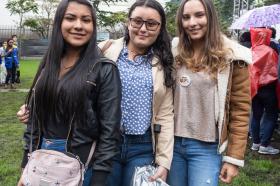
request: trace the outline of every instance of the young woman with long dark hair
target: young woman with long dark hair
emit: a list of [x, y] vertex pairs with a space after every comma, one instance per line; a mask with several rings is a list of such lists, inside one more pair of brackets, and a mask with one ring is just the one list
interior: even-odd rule
[[[170, 41], [166, 28], [166, 19], [163, 7], [156, 0], [137, 0], [131, 7], [128, 14], [128, 20], [125, 37], [115, 40], [106, 41], [99, 44], [104, 54], [104, 56], [116, 62], [119, 70], [122, 84], [122, 97], [121, 106], [122, 112], [121, 127], [122, 136], [119, 148], [120, 152], [115, 158], [113, 162], [113, 168], [109, 177], [106, 185], [119, 186], [130, 185], [133, 173], [136, 167], [151, 164], [154, 158], [154, 152], [156, 157], [156, 164], [159, 166], [156, 174], [150, 177], [150, 182], [160, 178], [165, 181], [171, 163], [173, 150], [174, 136], [173, 92], [172, 94], [173, 80], [172, 76], [173, 68], [173, 58]], [[153, 149], [155, 143], [154, 134], [154, 124], [161, 124], [161, 131], [158, 135], [157, 149]], [[18, 116], [22, 122], [26, 122], [28, 113], [24, 114], [19, 111]]]
[[[26, 103], [29, 108], [29, 120], [24, 136], [26, 143], [22, 165], [23, 169], [28, 161], [27, 157], [31, 135], [31, 122], [33, 121], [34, 128], [33, 138], [34, 142], [33, 151], [37, 148], [56, 150], [64, 152], [67, 151], [79, 156], [80, 160], [85, 163], [87, 159], [92, 145], [95, 140], [97, 144], [94, 154], [86, 171], [83, 185], [94, 185], [103, 186], [111, 169], [112, 159], [117, 153], [121, 112], [120, 108], [121, 92], [119, 73], [115, 63], [108, 59], [104, 58], [101, 59], [98, 53], [96, 41], [96, 16], [93, 8], [89, 1], [85, 0], [62, 0], [58, 7], [55, 15], [52, 35], [48, 49], [41, 63], [27, 98]], [[71, 127], [70, 135], [68, 135], [69, 131], [69, 127]]]
[[[173, 125], [173, 96], [172, 92], [173, 80], [172, 76], [173, 56], [171, 51], [170, 40], [166, 28], [166, 19], [163, 7], [156, 0], [137, 0], [130, 8], [128, 15], [128, 22], [125, 37], [117, 40], [112, 40], [110, 46], [104, 53], [105, 56], [114, 61], [116, 61], [119, 69], [122, 83], [122, 100], [121, 104], [122, 110], [122, 118], [121, 127], [122, 135], [120, 148], [120, 153], [114, 160], [113, 165], [113, 169], [109, 177], [107, 185], [114, 186], [127, 186], [131, 184], [132, 176], [136, 167], [150, 164], [153, 160], [153, 153], [155, 150], [156, 163], [159, 167], [155, 175], [150, 177], [150, 182], [160, 178], [165, 181], [171, 163], [172, 157], [174, 136]], [[157, 149], [153, 149], [154, 139], [154, 124], [161, 124], [161, 131], [158, 135]], [[100, 49], [106, 46], [107, 41], [100, 44]]]
[[202, 186], [209, 185], [213, 186], [218, 185], [219, 176], [224, 183], [230, 183], [234, 177], [238, 174], [238, 167], [244, 166], [244, 156], [246, 148], [250, 107], [250, 86], [248, 68], [248, 64], [252, 59], [250, 50], [225, 37], [221, 32], [219, 27], [217, 15], [212, 0], [183, 0], [177, 12], [177, 23], [179, 38], [178, 44], [174, 48], [174, 54], [176, 65], [176, 83], [174, 95], [175, 131], [175, 138], [174, 153], [170, 173], [169, 171], [168, 183], [173, 186]]

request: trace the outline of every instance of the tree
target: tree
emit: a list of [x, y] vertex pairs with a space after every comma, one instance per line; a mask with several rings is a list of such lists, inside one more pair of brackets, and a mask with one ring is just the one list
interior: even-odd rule
[[42, 17], [37, 21], [39, 21], [38, 24], [39, 26], [41, 22], [42, 23], [45, 24], [46, 28], [46, 38], [50, 37], [49, 36], [50, 30], [50, 28], [53, 22], [53, 18], [54, 14], [59, 2], [59, 0], [44, 0], [41, 6], [41, 9], [42, 15], [46, 14], [46, 17]]
[[264, 5], [271, 5], [279, 3], [279, 0], [265, 0], [264, 3]]
[[226, 32], [228, 28], [232, 22], [233, 18], [233, 11], [234, 1], [230, 0], [214, 0], [214, 4], [216, 8], [218, 14], [220, 26], [222, 31], [225, 32]]
[[42, 4], [38, 7], [40, 7], [39, 14], [36, 15], [32, 17], [27, 18], [24, 22], [23, 25], [29, 27], [31, 30], [32, 31], [38, 34], [41, 38], [48, 39], [50, 34], [50, 29], [53, 23], [53, 18], [54, 14], [59, 2], [59, 0], [43, 0]]
[[109, 6], [109, 4], [113, 3], [114, 4], [118, 2], [127, 2], [127, 0], [89, 0], [91, 3], [92, 1], [92, 3], [98, 14], [101, 12], [102, 12], [99, 8], [101, 2], [104, 3]]
[[38, 9], [38, 6], [35, 0], [8, 0], [7, 4], [6, 2], [6, 7], [11, 13], [11, 15], [15, 14], [19, 15], [20, 19], [19, 26], [20, 29], [18, 39], [19, 37], [19, 56], [21, 56], [21, 45], [22, 35], [23, 21], [23, 17], [26, 13], [30, 12], [37, 13]]
[[176, 13], [179, 6], [179, 1], [175, 2], [174, 1], [170, 1], [165, 4], [165, 9], [167, 21], [167, 29], [169, 33], [172, 37], [176, 36], [176, 20], [175, 22], [176, 17]]
[[31, 31], [36, 33], [42, 38], [47, 39], [49, 35], [49, 27], [46, 28], [46, 25], [49, 25], [51, 21], [50, 19], [37, 17], [32, 17], [34, 18], [28, 18], [25, 20], [23, 25], [28, 27], [32, 30]]
[[120, 11], [122, 12], [108, 13], [104, 14], [100, 14], [99, 21], [100, 25], [108, 29], [105, 29], [112, 35], [114, 39], [118, 37], [119, 35], [123, 35], [123, 31], [125, 26], [125, 22], [127, 21], [127, 14], [128, 13]]

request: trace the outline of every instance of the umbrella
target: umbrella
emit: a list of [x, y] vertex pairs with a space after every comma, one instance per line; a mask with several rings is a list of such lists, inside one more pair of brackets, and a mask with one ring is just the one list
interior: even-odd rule
[[239, 30], [244, 29], [248, 29], [251, 27], [265, 27], [274, 25], [280, 23], [280, 4], [273, 4], [275, 5], [265, 6], [261, 7], [250, 10], [234, 21], [230, 27], [230, 29], [235, 29]]

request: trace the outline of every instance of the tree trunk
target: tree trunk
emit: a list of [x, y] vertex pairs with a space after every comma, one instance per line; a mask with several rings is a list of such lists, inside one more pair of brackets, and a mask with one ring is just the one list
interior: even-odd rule
[[21, 52], [22, 46], [21, 48], [22, 44], [22, 28], [23, 14], [20, 14], [20, 22], [19, 26], [20, 26], [19, 32], [18, 43], [18, 56], [20, 60], [21, 58]]

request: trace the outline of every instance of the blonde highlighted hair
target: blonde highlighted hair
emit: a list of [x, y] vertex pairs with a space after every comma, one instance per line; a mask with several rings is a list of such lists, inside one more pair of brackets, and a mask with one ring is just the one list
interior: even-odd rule
[[178, 50], [178, 54], [175, 58], [177, 64], [181, 65], [185, 64], [187, 68], [195, 72], [202, 71], [207, 71], [212, 78], [216, 79], [217, 72], [225, 69], [228, 65], [227, 61], [227, 57], [231, 50], [224, 47], [223, 41], [223, 37], [219, 27], [218, 17], [214, 6], [212, 0], [199, 0], [204, 6], [207, 19], [207, 31], [204, 40], [205, 40], [201, 58], [200, 60], [194, 59], [194, 50], [192, 46], [192, 43], [188, 35], [185, 31], [182, 24], [183, 16], [184, 6], [186, 2], [191, 0], [183, 0], [181, 3], [179, 8], [177, 12], [176, 23], [177, 21], [177, 28], [179, 39]]

